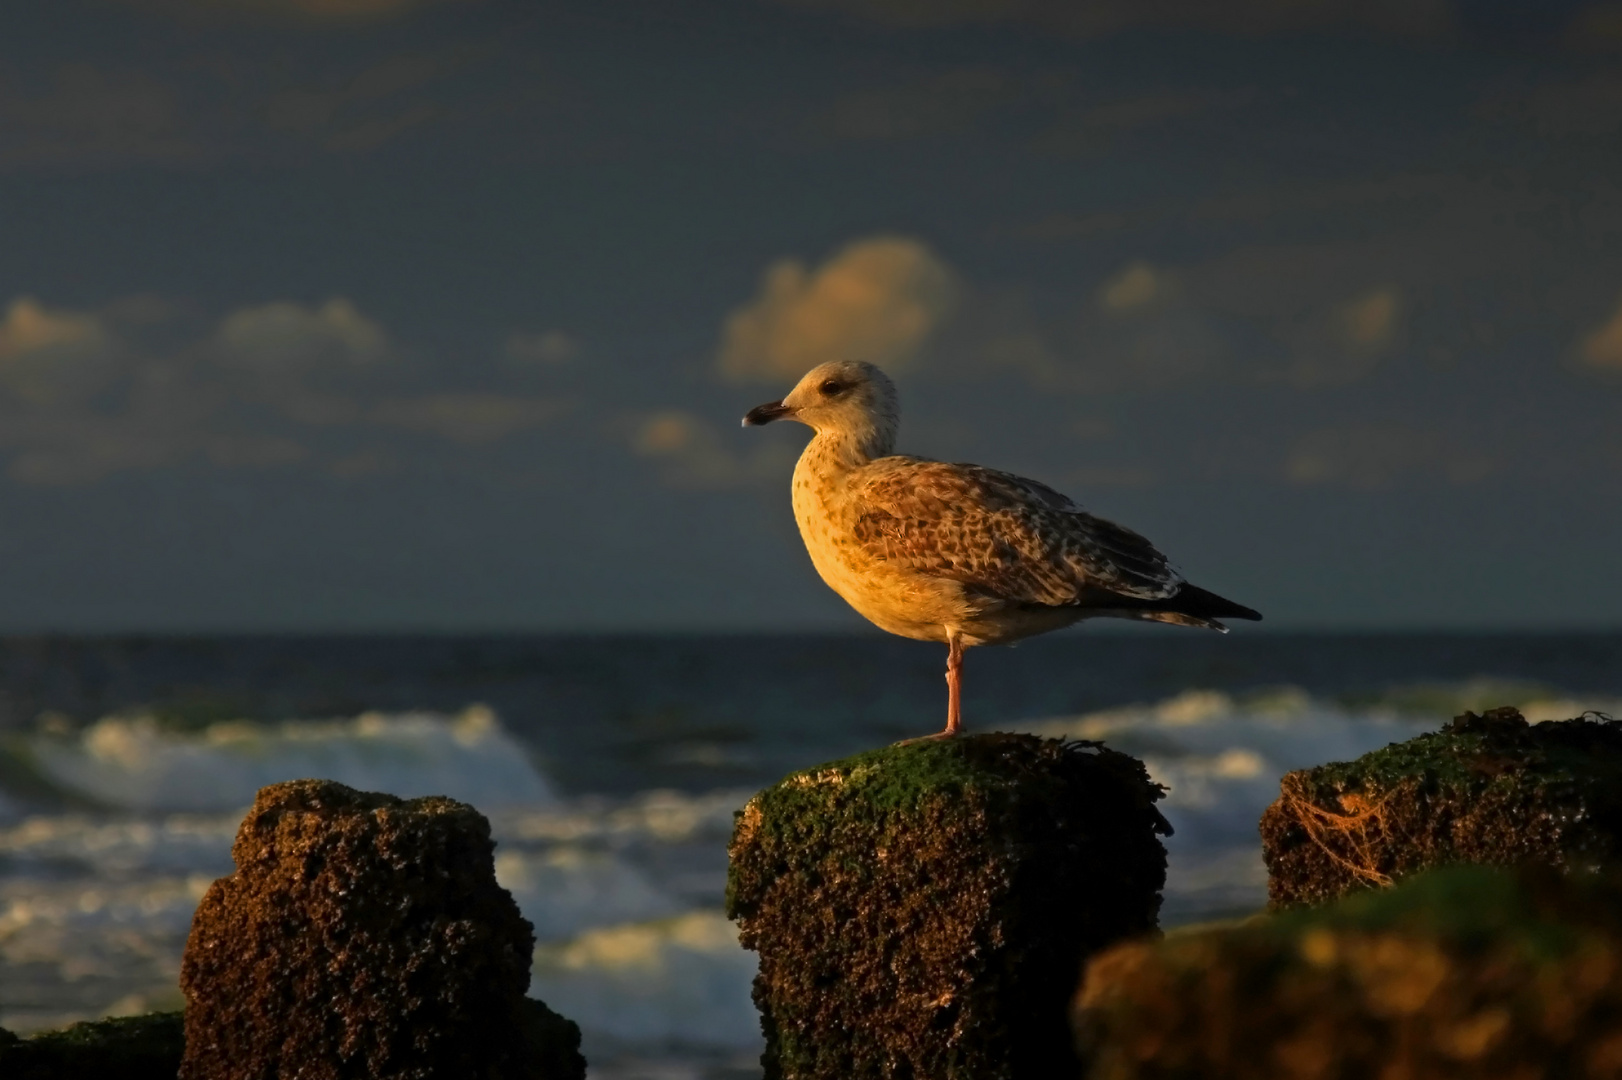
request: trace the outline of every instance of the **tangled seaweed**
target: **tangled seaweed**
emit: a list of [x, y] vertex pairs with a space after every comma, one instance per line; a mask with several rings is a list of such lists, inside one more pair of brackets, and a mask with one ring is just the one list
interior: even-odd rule
[[1279, 799], [1264, 813], [1260, 826], [1269, 874], [1270, 902], [1276, 908], [1321, 903], [1359, 889], [1386, 886], [1417, 870], [1454, 863], [1505, 865], [1536, 862], [1563, 870], [1592, 869], [1622, 857], [1622, 725], [1597, 714], [1530, 726], [1514, 707], [1458, 716], [1441, 730], [1370, 753], [1350, 763], [1333, 763], [1285, 775]]

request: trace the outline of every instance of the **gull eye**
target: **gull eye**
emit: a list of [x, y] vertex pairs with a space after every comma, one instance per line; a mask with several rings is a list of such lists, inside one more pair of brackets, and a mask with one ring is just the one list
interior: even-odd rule
[[836, 380], [829, 379], [822, 384], [820, 388], [822, 394], [829, 397], [836, 396], [846, 389], [845, 385]]

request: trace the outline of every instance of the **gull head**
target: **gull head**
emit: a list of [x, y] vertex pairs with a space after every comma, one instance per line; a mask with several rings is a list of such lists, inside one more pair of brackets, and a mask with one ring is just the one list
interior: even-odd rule
[[743, 426], [760, 426], [779, 419], [793, 419], [812, 427], [818, 434], [853, 439], [872, 457], [890, 453], [900, 417], [895, 386], [877, 366], [859, 361], [831, 361], [811, 369], [785, 398], [756, 407], [743, 418]]

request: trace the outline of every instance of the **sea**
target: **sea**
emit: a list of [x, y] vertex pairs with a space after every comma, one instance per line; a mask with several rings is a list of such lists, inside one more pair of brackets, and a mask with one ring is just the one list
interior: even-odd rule
[[[181, 1007], [177, 975], [193, 909], [211, 880], [231, 872], [230, 843], [260, 785], [313, 776], [407, 797], [443, 793], [472, 803], [493, 822], [497, 874], [537, 931], [531, 993], [580, 1024], [594, 1080], [740, 1080], [760, 1076], [761, 1037], [749, 990], [757, 966], [721, 910], [732, 817], [753, 792], [795, 770], [941, 728], [945, 713], [944, 648], [882, 636], [729, 636], [19, 637], [0, 639], [0, 1026], [25, 1034], [91, 1018]], [[1169, 927], [1256, 913], [1267, 896], [1256, 823], [1286, 770], [1350, 757], [1437, 727], [1463, 710], [1515, 704], [1533, 720], [1622, 712], [1622, 633], [1454, 634], [1203, 633], [1158, 627], [1140, 632], [1069, 631], [1008, 648], [971, 650], [964, 665], [965, 721], [971, 731], [1021, 731], [1097, 741], [1140, 757], [1168, 791], [1162, 806], [1174, 827], [1161, 925]]]

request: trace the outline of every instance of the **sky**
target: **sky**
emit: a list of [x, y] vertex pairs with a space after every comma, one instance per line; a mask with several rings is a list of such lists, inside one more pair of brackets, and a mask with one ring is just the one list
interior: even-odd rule
[[1617, 627], [1622, 593], [1622, 3], [1473, 0], [24, 0], [0, 4], [0, 632], [856, 630], [864, 625], [812, 572], [789, 511], [789, 474], [808, 433], [796, 424], [742, 431], [738, 418], [826, 359], [868, 359], [892, 373], [903, 395], [900, 451], [1027, 474], [1153, 539], [1194, 582], [1264, 611], [1269, 629]]

